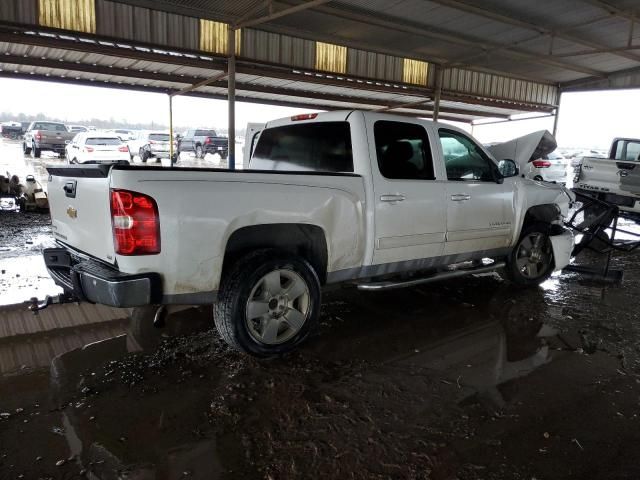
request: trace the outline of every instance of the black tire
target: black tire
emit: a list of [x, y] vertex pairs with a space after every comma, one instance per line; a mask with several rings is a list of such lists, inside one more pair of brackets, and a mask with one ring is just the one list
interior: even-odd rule
[[203, 159], [205, 155], [204, 152], [204, 151], [201, 145], [196, 145], [195, 152], [195, 154], [196, 158]]
[[40, 158], [41, 156], [41, 151], [40, 149], [35, 147], [36, 146], [32, 146], [31, 153], [34, 159], [35, 158]]
[[536, 181], [544, 181], [543, 177], [539, 175], [536, 175], [533, 179]]
[[[218, 299], [214, 306], [214, 321], [219, 334], [230, 346], [242, 352], [259, 357], [279, 356], [296, 348], [309, 334], [317, 323], [321, 304], [321, 294], [319, 278], [313, 268], [305, 259], [273, 249], [266, 249], [253, 252], [239, 259], [224, 275], [218, 294]], [[306, 313], [301, 327], [293, 332], [291, 337], [279, 343], [265, 343], [258, 340], [250, 330], [247, 312], [250, 296], [261, 283], [267, 275], [276, 272], [296, 273], [298, 279], [303, 281], [307, 289], [304, 295]], [[277, 336], [283, 323], [286, 329], [290, 328], [286, 317], [288, 313], [283, 313], [284, 319], [278, 318]], [[274, 320], [271, 313], [265, 313], [267, 324]], [[273, 299], [267, 300], [270, 293], [266, 292], [265, 304], [271, 305]], [[268, 328], [264, 325], [263, 332]]]
[[139, 150], [139, 154], [140, 160], [145, 164], [148, 158], [148, 153], [144, 150], [142, 148]]
[[[516, 285], [527, 287], [538, 285], [548, 279], [554, 270], [555, 262], [553, 256], [553, 252], [549, 235], [550, 225], [542, 222], [536, 222], [524, 228], [516, 245], [508, 256], [505, 271], [507, 278]], [[532, 257], [530, 251], [529, 255], [525, 255], [527, 251], [526, 244], [528, 238], [530, 243], [532, 237], [538, 237], [540, 244], [538, 249], [540, 253], [541, 257], [536, 256]], [[526, 267], [521, 265], [526, 262]]]
[[31, 148], [29, 148], [25, 145], [27, 144], [23, 142], [23, 154], [25, 155], [29, 155], [31, 152]]
[[162, 334], [163, 330], [155, 327], [153, 323], [158, 306], [144, 306], [142, 307], [136, 307], [132, 309], [129, 318], [129, 325], [126, 331], [142, 349], [153, 349], [159, 344], [162, 339]]

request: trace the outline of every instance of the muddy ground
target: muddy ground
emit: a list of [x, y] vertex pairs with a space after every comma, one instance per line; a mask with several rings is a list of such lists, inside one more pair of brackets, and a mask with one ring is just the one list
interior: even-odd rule
[[[287, 479], [300, 478], [533, 479], [623, 479], [640, 478], [640, 375], [638, 345], [640, 324], [636, 308], [640, 277], [635, 254], [616, 255], [614, 264], [626, 270], [623, 284], [606, 286], [566, 274], [552, 279], [539, 289], [516, 291], [494, 273], [425, 287], [371, 295], [346, 288], [326, 293], [320, 328], [301, 350], [280, 360], [258, 361], [230, 351], [211, 329], [166, 339], [155, 349], [134, 353], [124, 337], [113, 339], [58, 357], [49, 371], [20, 371], [0, 382], [0, 478], [109, 478]], [[197, 318], [206, 325], [210, 312], [189, 311], [173, 321], [189, 324]]]
[[[637, 309], [640, 292], [640, 267], [637, 253], [615, 254], [612, 265], [625, 271], [622, 284], [605, 284], [567, 273], [552, 278], [538, 289], [516, 290], [493, 273], [388, 293], [363, 293], [347, 287], [325, 293], [320, 326], [300, 351], [277, 360], [259, 361], [233, 352], [223, 344], [212, 327], [211, 311], [187, 311], [171, 319], [183, 334], [162, 339], [158, 345], [143, 351], [131, 338], [117, 337], [54, 358], [49, 369], [22, 368], [0, 378], [0, 479], [306, 479], [640, 479], [640, 316]], [[38, 265], [26, 268], [48, 239], [48, 217], [34, 216], [0, 217], [0, 295], [3, 299], [25, 279], [46, 275]], [[58, 338], [46, 331], [25, 339], [38, 345]], [[588, 252], [577, 260], [593, 266], [603, 259]], [[622, 225], [635, 230], [634, 222], [625, 219]], [[19, 297], [31, 291], [27, 280]]]

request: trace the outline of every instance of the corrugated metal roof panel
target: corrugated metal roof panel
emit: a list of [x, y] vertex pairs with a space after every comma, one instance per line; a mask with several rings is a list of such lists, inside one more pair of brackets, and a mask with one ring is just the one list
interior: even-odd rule
[[0, 3], [0, 20], [11, 22], [37, 25], [37, 0], [2, 0]]

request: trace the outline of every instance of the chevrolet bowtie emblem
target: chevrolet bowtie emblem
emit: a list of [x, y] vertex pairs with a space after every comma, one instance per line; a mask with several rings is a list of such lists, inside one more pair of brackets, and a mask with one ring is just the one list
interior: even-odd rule
[[74, 207], [69, 206], [66, 211], [66, 212], [69, 217], [74, 219], [77, 218], [77, 209], [73, 208]]

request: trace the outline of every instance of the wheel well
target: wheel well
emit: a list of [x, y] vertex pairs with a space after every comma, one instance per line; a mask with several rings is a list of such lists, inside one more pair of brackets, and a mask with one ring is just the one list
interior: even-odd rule
[[558, 206], [554, 204], [544, 204], [542, 205], [537, 205], [532, 207], [527, 210], [522, 227], [523, 229], [534, 223], [543, 222], [541, 223], [551, 224], [560, 218], [560, 210]]
[[227, 243], [223, 265], [223, 271], [244, 255], [256, 249], [273, 248], [301, 256], [311, 264], [319, 277], [321, 284], [325, 284], [328, 258], [327, 246], [324, 231], [319, 226], [303, 224], [266, 224], [246, 227], [239, 229], [232, 234]]

